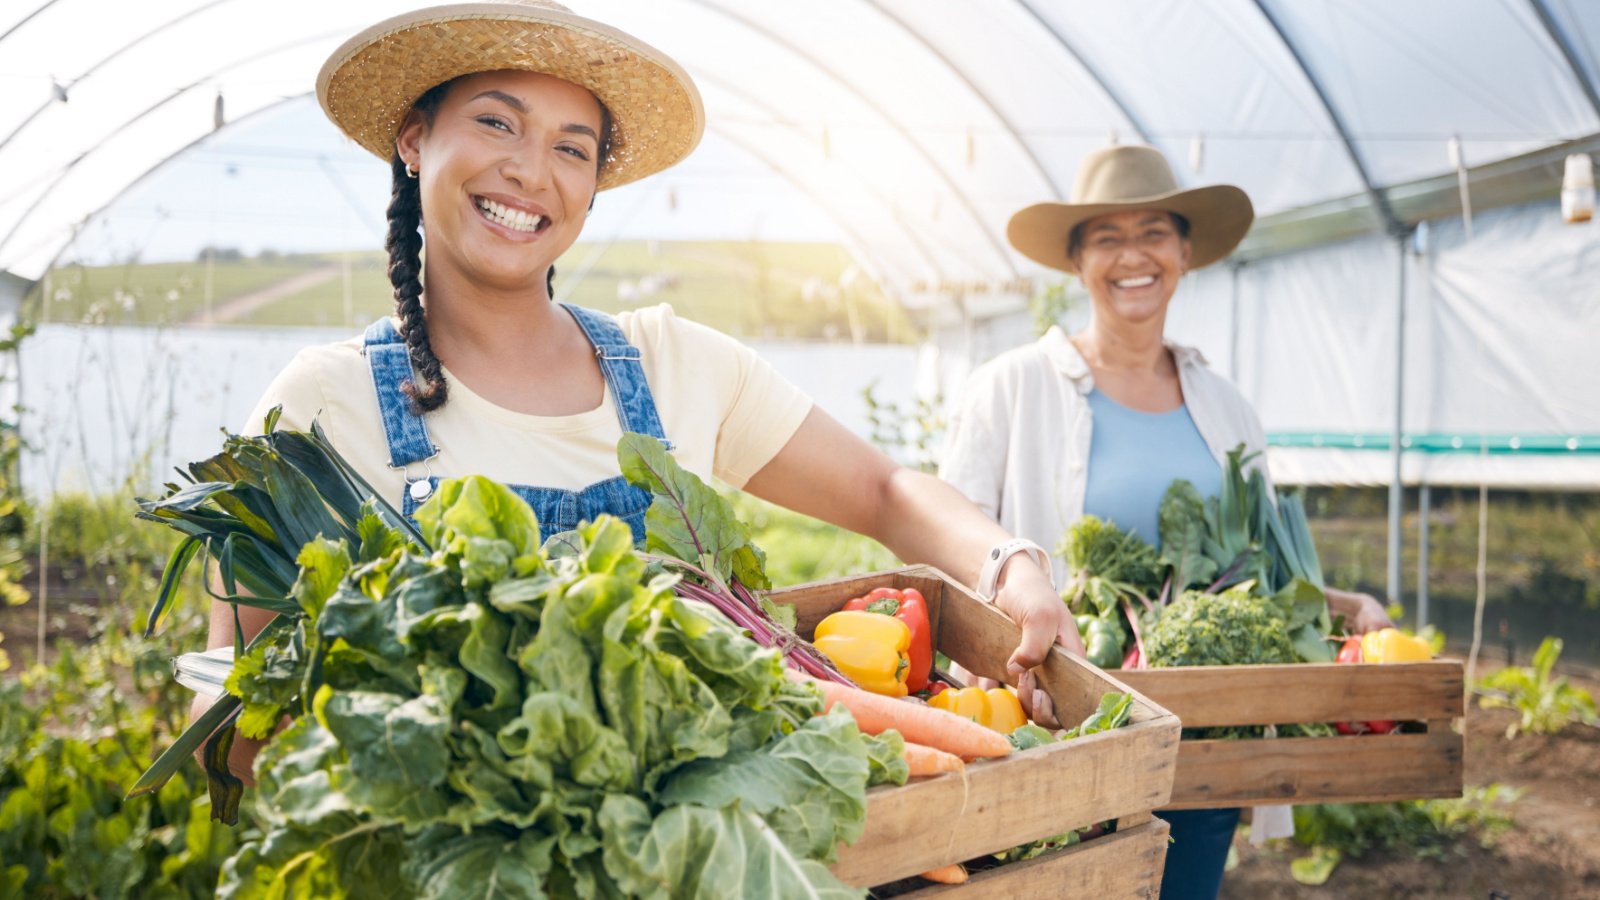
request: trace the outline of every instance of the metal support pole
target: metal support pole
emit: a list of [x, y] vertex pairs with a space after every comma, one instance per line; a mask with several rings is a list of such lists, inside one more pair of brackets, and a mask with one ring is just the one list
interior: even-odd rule
[[1401, 523], [1403, 508], [1402, 462], [1404, 375], [1406, 270], [1407, 266], [1407, 245], [1410, 235], [1404, 235], [1397, 241], [1398, 257], [1398, 290], [1396, 300], [1396, 321], [1394, 417], [1391, 432], [1392, 477], [1389, 491], [1387, 600], [1392, 603], [1402, 603], [1402, 530]]
[[1416, 627], [1420, 629], [1428, 624], [1429, 616], [1429, 585], [1430, 569], [1429, 552], [1430, 528], [1431, 486], [1424, 481], [1420, 486], [1419, 497], [1417, 606]]
[[1239, 321], [1240, 287], [1242, 262], [1236, 262], [1230, 266], [1231, 288], [1229, 378], [1236, 386], [1239, 382], [1239, 364], [1238, 355], [1240, 326]]

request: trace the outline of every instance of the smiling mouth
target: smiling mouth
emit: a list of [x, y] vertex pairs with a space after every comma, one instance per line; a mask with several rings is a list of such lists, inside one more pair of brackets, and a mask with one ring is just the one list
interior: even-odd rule
[[474, 197], [474, 205], [482, 216], [492, 222], [514, 231], [529, 233], [536, 233], [545, 229], [549, 223], [548, 217], [511, 208], [495, 202], [484, 197]]
[[1130, 289], [1148, 286], [1155, 283], [1156, 279], [1153, 275], [1148, 275], [1139, 277], [1122, 279], [1112, 282], [1117, 288]]

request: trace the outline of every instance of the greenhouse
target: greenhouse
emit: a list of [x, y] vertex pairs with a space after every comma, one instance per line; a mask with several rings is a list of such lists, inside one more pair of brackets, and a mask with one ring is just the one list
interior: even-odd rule
[[[711, 0], [502, 0], [406, 21], [421, 1], [20, 0], [0, 11], [0, 396], [0, 534], [0, 705], [0, 818], [0, 896], [123, 896], [349, 892], [366, 866], [324, 846], [302, 870], [272, 854], [356, 829], [418, 896], [482, 890], [456, 870], [501, 856], [539, 860], [516, 896], [706, 895], [799, 895], [803, 887], [922, 897], [942, 874], [971, 896], [1154, 896], [1190, 866], [1179, 811], [1246, 809], [1215, 852], [1222, 887], [1184, 896], [1581, 895], [1600, 890], [1600, 737], [1592, 696], [1600, 671], [1600, 259], [1592, 157], [1600, 148], [1600, 6], [1575, 0], [1219, 0], [1113, 3], [1082, 0], [826, 0], [803, 7]], [[491, 758], [531, 760], [557, 672], [536, 662], [559, 605], [512, 607], [534, 571], [629, 580], [635, 605], [679, 603], [604, 551], [625, 522], [644, 565], [679, 565], [678, 599], [733, 604], [710, 618], [769, 645], [749, 658], [864, 687], [829, 651], [825, 618], [852, 597], [925, 595], [922, 681], [950, 685], [917, 704], [984, 721], [954, 693], [980, 676], [1039, 734], [965, 756], [960, 778], [879, 765], [901, 735], [853, 737], [866, 782], [777, 774], [801, 739], [839, 743], [837, 712], [799, 726], [782, 684], [739, 707], [727, 672], [695, 674], [735, 713], [790, 716], [770, 739], [732, 730], [720, 747], [609, 720], [598, 692], [584, 722], [638, 758], [581, 790], [562, 756], [537, 811], [483, 798], [539, 781]], [[566, 320], [609, 424], [662, 439], [603, 461], [634, 505], [555, 521], [554, 489], [587, 503], [563, 461], [539, 482], [545, 437], [471, 472], [445, 430], [485, 409], [465, 445], [595, 410], [554, 400], [574, 379], [518, 390], [505, 363], [477, 362], [443, 303], [396, 314], [396, 210], [410, 174], [430, 284], [456, 259], [428, 149], [448, 136], [417, 99], [423, 87], [520, 71], [586, 89], [601, 105], [589, 213], [475, 194], [472, 204], [511, 246], [573, 226], [536, 285], [596, 317]], [[250, 610], [270, 647], [216, 670], [208, 730], [266, 738], [281, 715], [295, 737], [259, 758], [338, 783], [339, 829], [258, 763], [255, 783], [224, 803], [227, 744], [178, 769], [194, 686], [218, 659], [171, 661], [208, 645], [242, 656], [254, 632], [211, 595]], [[360, 573], [386, 553], [458, 582], [461, 612], [444, 625], [390, 619], [409, 655], [374, 664], [339, 603], [357, 583], [379, 607], [412, 588]], [[1176, 404], [1206, 471], [1190, 508], [1159, 477], [1142, 528], [1107, 529], [1108, 466], [1089, 467], [1089, 426], [1133, 468], [1177, 452], [1147, 414]], [[1144, 263], [1163, 258], [1091, 239], [1141, 208], [1169, 213], [1181, 258], [1154, 323], [1155, 380], [1113, 366]], [[404, 813], [357, 737], [383, 717], [439, 732], [437, 773]], [[1023, 679], [1007, 662], [1029, 639], [1016, 569], [1035, 566], [1004, 530], [1039, 547], [1038, 569], [1078, 626]], [[340, 78], [376, 96], [453, 52], [479, 60], [396, 98], [378, 160], [336, 109]], [[1280, 657], [1185, 654], [1233, 603], [1282, 616]], [[976, 798], [1047, 795], [1092, 766], [1099, 777], [1059, 810], [942, 806], [968, 777]], [[1087, 175], [1098, 162], [1130, 178], [1134, 159], [1164, 159], [1165, 194], [1133, 203]], [[1058, 265], [1022, 249], [1037, 204], [1077, 223]], [[532, 505], [470, 538], [507, 543], [500, 565], [445, 549], [513, 495]], [[1213, 261], [1188, 255], [1223, 226], [1217, 184], [1243, 189], [1244, 227]], [[314, 404], [286, 392], [311, 350], [343, 343], [360, 351], [322, 374]], [[762, 774], [781, 784], [746, 823], [717, 797]], [[1083, 392], [1028, 408], [1030, 359]], [[1385, 671], [1369, 623], [1429, 649]], [[713, 833], [777, 846], [694, 867]], [[371, 468], [356, 457], [349, 409], [381, 425]], [[464, 688], [416, 679], [444, 651]], [[412, 457], [389, 422], [435, 423]], [[448, 826], [462, 832], [449, 860], [416, 841]], [[991, 573], [950, 553], [957, 537], [997, 557]], [[671, 344], [613, 358], [660, 320]], [[258, 460], [285, 460], [314, 490], [287, 501], [284, 472]], [[289, 398], [280, 430], [258, 438], [272, 397]], [[617, 637], [563, 618], [574, 646]], [[659, 505], [705, 516], [669, 535]], [[920, 537], [883, 520], [905, 513], [939, 525]], [[909, 846], [921, 821], [938, 821], [940, 848]], [[378, 358], [406, 373], [387, 403]], [[674, 764], [650, 755], [656, 739], [682, 741]], [[715, 527], [728, 549], [706, 552], [695, 529]], [[1263, 454], [1229, 458], [1220, 432]], [[491, 256], [460, 253], [486, 285]], [[377, 75], [385, 48], [416, 54]], [[414, 337], [427, 307], [434, 350]], [[681, 160], [638, 162], [666, 143]]]

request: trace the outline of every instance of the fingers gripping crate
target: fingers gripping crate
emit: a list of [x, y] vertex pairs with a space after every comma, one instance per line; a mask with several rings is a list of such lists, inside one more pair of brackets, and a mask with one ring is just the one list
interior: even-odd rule
[[1456, 659], [1394, 664], [1315, 664], [1189, 667], [1117, 672], [1117, 677], [1178, 715], [1184, 728], [1382, 721], [1402, 723], [1395, 733], [1226, 740], [1186, 739], [1180, 743], [1177, 774], [1170, 809], [1282, 804], [1379, 802], [1462, 795], [1463, 736], [1452, 726], [1464, 713], [1462, 663]]
[[[903, 786], [881, 786], [870, 791], [865, 834], [853, 845], [842, 849], [833, 870], [845, 882], [863, 886], [878, 885], [1098, 823], [1116, 821], [1117, 831], [1032, 860], [982, 872], [965, 887], [977, 895], [1033, 896], [1023, 886], [1039, 882], [1046, 896], [1153, 897], [1160, 880], [1166, 845], [1166, 826], [1150, 812], [1169, 803], [1180, 729], [1177, 717], [1135, 692], [1130, 722], [1122, 728], [967, 766], [965, 773], [913, 779]], [[1020, 630], [1010, 619], [935, 568], [911, 567], [815, 583], [773, 592], [772, 600], [796, 607], [799, 632], [807, 638], [822, 618], [875, 587], [916, 588], [927, 598], [934, 647], [975, 675], [1006, 680], [1005, 664], [1018, 644]], [[1091, 665], [1056, 648], [1041, 668], [1040, 680], [1062, 721], [1072, 725], [1094, 712], [1104, 692], [1129, 692], [1129, 688]]]

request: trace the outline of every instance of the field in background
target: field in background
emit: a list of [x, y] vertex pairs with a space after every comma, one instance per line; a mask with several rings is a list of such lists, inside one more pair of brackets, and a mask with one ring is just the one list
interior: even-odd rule
[[[888, 300], [841, 246], [816, 243], [662, 242], [576, 244], [557, 265], [556, 298], [610, 312], [667, 302], [681, 315], [741, 338], [915, 343], [920, 335], [902, 309]], [[203, 253], [197, 261], [90, 267], [71, 265], [52, 271], [43, 282], [43, 296], [31, 298], [39, 322], [132, 325], [214, 324], [219, 325], [360, 327], [393, 308], [384, 254], [375, 252], [244, 256], [225, 248]]]

